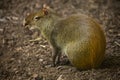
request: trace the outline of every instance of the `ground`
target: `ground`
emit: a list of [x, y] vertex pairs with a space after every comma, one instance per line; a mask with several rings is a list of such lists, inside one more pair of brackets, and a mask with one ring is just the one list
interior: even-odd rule
[[[120, 1], [118, 0], [68, 0], [0, 0], [0, 80], [120, 80], [120, 25], [120, 5]], [[68, 61], [67, 57], [64, 55], [62, 55], [61, 62], [59, 66], [53, 67], [51, 66], [52, 62], [51, 52], [52, 53], [50, 46], [47, 42], [41, 35], [38, 30], [36, 30], [30, 31], [24, 28], [22, 24], [23, 20], [27, 14], [39, 10], [42, 6], [43, 4], [47, 4], [56, 11], [60, 14], [65, 17], [72, 14], [78, 13], [82, 13], [92, 17], [96, 20], [102, 25], [102, 29], [103, 29], [106, 36], [106, 40], [107, 44], [105, 58], [102, 64], [99, 69], [84, 70], [82, 71], [78, 70], [69, 63], [67, 63]], [[34, 42], [33, 39], [37, 38], [38, 36], [40, 40]]]

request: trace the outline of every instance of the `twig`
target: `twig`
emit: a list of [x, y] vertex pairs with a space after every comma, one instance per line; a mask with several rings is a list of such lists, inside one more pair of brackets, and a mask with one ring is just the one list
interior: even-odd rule
[[119, 43], [115, 41], [115, 45], [116, 43], [119, 47], [120, 45], [120, 43]]
[[30, 40], [28, 41], [33, 42], [40, 41], [42, 39], [40, 37], [35, 39]]

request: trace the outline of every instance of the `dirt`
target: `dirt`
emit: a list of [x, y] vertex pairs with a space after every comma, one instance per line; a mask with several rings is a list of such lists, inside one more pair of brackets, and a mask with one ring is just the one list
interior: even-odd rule
[[[120, 80], [120, 5], [120, 1], [118, 0], [68, 0], [0, 0], [0, 80]], [[24, 20], [25, 16], [32, 12], [39, 11], [37, 10], [41, 9], [43, 4], [47, 4], [56, 11], [60, 14], [65, 17], [69, 15], [77, 13], [81, 13], [85, 14], [94, 18], [101, 24], [103, 29], [106, 36], [107, 44], [106, 50], [105, 59], [101, 65], [100, 68], [96, 69], [86, 70], [81, 70], [83, 71], [78, 70], [69, 63], [67, 57], [63, 54], [61, 58], [61, 62], [59, 66], [53, 67], [51, 66], [52, 62], [52, 58], [51, 55], [52, 51], [49, 44], [47, 43], [46, 39], [43, 38], [38, 30], [29, 31], [22, 26], [23, 18]], [[38, 38], [39, 36], [40, 40], [34, 42], [33, 39]]]

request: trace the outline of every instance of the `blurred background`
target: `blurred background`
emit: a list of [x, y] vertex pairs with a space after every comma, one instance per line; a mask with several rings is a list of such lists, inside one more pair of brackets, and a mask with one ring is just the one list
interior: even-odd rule
[[[0, 0], [0, 80], [119, 80], [120, 78], [120, 0]], [[102, 29], [103, 29], [106, 36], [107, 42], [106, 52], [105, 59], [99, 69], [94, 69], [90, 70], [80, 71], [76, 69], [68, 63], [67, 64], [68, 59], [63, 55], [61, 59], [61, 63], [62, 64], [57, 67], [51, 67], [52, 61], [51, 53], [51, 49], [47, 42], [41, 35], [38, 30], [29, 31], [25, 29], [22, 25], [23, 19], [30, 13], [37, 11], [41, 9], [43, 4], [46, 4], [56, 11], [58, 13], [65, 17], [76, 13], [82, 13], [92, 17], [96, 20], [102, 25]], [[37, 41], [31, 41], [36, 38], [38, 37], [42, 38], [41, 39]]]

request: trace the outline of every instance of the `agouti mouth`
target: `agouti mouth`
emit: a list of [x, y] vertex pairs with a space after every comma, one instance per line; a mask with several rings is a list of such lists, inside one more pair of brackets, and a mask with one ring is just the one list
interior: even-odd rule
[[29, 29], [32, 30], [39, 28], [36, 26], [29, 26]]

